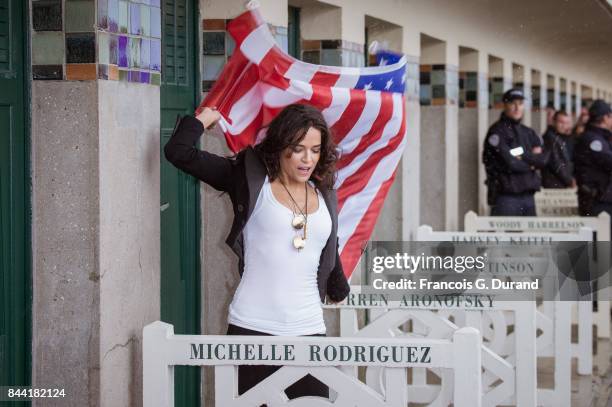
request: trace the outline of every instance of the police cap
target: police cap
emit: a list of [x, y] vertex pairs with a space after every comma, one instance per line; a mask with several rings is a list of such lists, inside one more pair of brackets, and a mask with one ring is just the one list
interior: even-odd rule
[[525, 98], [524, 94], [522, 90], [517, 88], [513, 88], [505, 92], [503, 95], [502, 101], [505, 103], [509, 103], [515, 100], [524, 100]]
[[612, 113], [612, 109], [610, 105], [601, 99], [596, 99], [592, 104], [589, 109], [589, 118], [593, 119], [604, 116], [608, 114]]

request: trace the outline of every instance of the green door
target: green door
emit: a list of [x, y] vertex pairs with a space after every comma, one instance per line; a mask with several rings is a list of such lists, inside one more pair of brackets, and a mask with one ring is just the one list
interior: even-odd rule
[[[199, 207], [199, 185], [196, 179], [174, 168], [163, 156], [163, 149], [171, 134], [178, 114], [193, 114], [198, 93], [197, 80], [197, 0], [162, 0], [162, 73], [161, 96], [161, 256], [161, 320], [173, 324], [176, 334], [200, 334], [200, 291], [199, 230], [200, 226]], [[198, 406], [200, 399], [200, 372], [198, 367], [176, 367], [175, 372], [175, 406]]]
[[30, 385], [30, 357], [31, 329], [30, 306], [31, 302], [30, 279], [30, 245], [29, 220], [30, 212], [28, 156], [29, 158], [28, 129], [29, 100], [26, 77], [28, 63], [25, 51], [27, 42], [27, 29], [25, 10], [26, 1], [21, 0], [0, 0], [0, 385]]

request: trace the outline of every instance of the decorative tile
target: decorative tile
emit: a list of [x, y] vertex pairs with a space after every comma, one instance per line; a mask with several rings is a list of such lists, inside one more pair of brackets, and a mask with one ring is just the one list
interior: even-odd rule
[[125, 70], [119, 69], [119, 77], [118, 75], [119, 81], [127, 82], [128, 80], [128, 75], [129, 71]]
[[98, 0], [98, 4], [97, 2], [98, 7], [97, 16], [98, 14], [97, 27], [100, 29], [108, 30], [108, 0]]
[[64, 36], [62, 32], [32, 32], [32, 65], [60, 65], [64, 63], [65, 48], [64, 45]]
[[226, 28], [226, 21], [223, 19], [206, 19], [202, 20], [202, 26], [203, 30], [225, 30]]
[[321, 46], [321, 41], [319, 40], [302, 40], [301, 43], [301, 49], [304, 50], [320, 50]]
[[140, 4], [134, 3], [129, 3], [129, 33], [135, 35], [142, 35], [142, 31], [140, 15]]
[[211, 90], [215, 83], [215, 81], [202, 81], [202, 92], [208, 92]]
[[95, 14], [95, 5], [94, 0], [66, 0], [65, 5], [65, 32], [69, 33], [76, 32], [94, 32]]
[[81, 34], [66, 34], [66, 63], [95, 63], [95, 33], [83, 33]]
[[61, 0], [39, 0], [32, 2], [32, 19], [33, 29], [37, 31], [62, 31], [62, 11]]
[[205, 56], [203, 59], [203, 80], [216, 80], [223, 67], [225, 63], [225, 56]]
[[98, 64], [110, 64], [110, 39], [111, 35], [103, 32], [99, 32], [97, 37], [98, 57]]
[[235, 42], [234, 40], [228, 32], [226, 32], [225, 43], [226, 50], [226, 54], [228, 57], [232, 55], [235, 49]]
[[117, 57], [118, 67], [128, 67], [128, 37], [124, 36], [119, 36], [118, 40]]
[[145, 69], [149, 69], [150, 67], [150, 51], [151, 47], [150, 46], [151, 40], [143, 38], [141, 42], [140, 51], [140, 66]]
[[150, 69], [161, 73], [161, 41], [156, 39], [152, 39], [150, 43]]
[[336, 49], [322, 49], [320, 52], [320, 64], [324, 65], [335, 66], [342, 66], [342, 50]]
[[119, 80], [119, 70], [117, 66], [115, 65], [110, 65], [108, 69], [108, 79], [111, 80]]
[[148, 84], [150, 80], [150, 73], [148, 72], [140, 72], [140, 78], [139, 82], [142, 83], [146, 83]]
[[302, 60], [305, 62], [315, 64], [319, 64], [320, 62], [320, 51], [303, 51], [302, 54]]
[[113, 34], [111, 34], [109, 40], [109, 63], [113, 65], [117, 65], [118, 63], [118, 36]]
[[142, 4], [140, 7], [140, 20], [142, 32], [141, 34], [145, 36], [151, 36], [151, 9], [148, 5]]
[[321, 48], [324, 49], [337, 49], [341, 48], [342, 42], [339, 40], [322, 40], [321, 43]]
[[[119, 32], [119, 17], [120, 9], [119, 0], [108, 0], [108, 14], [107, 18], [108, 24], [108, 30], [111, 32]], [[127, 19], [127, 6], [126, 8], [126, 21]]]
[[150, 35], [155, 38], [161, 38], [161, 10], [158, 8], [150, 8]]
[[66, 80], [93, 80], [97, 78], [96, 67], [96, 63], [90, 63], [86, 64], [66, 64]]
[[62, 65], [33, 65], [32, 67], [33, 79], [38, 80], [63, 80], [63, 69]]
[[128, 64], [130, 68], [136, 68], [141, 67], [140, 58], [140, 54], [142, 38], [129, 37], [129, 45]]
[[108, 80], [109, 78], [109, 65], [101, 64], [99, 64], [98, 67], [98, 78]]
[[158, 73], [151, 73], [150, 78], [150, 82], [148, 83], [159, 86], [161, 85], [161, 75]]
[[118, 17], [119, 15], [119, 27], [118, 25], [119, 32], [124, 33], [128, 33], [128, 28], [129, 22], [128, 24], [129, 13], [128, 2], [124, 0], [119, 0], [119, 9], [118, 7], [119, 12]]
[[203, 55], [225, 55], [225, 32], [203, 32]]

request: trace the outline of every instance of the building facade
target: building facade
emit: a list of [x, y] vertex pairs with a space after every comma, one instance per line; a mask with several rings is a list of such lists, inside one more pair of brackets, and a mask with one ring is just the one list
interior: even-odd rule
[[[227, 21], [244, 11], [244, 0], [0, 0], [0, 166], [1, 290], [0, 359], [2, 383], [66, 389], [67, 399], [32, 403], [37, 405], [142, 406], [142, 327], [158, 319], [173, 323], [176, 333], [224, 334], [227, 309], [238, 280], [237, 261], [224, 241], [233, 217], [227, 198], [173, 168], [160, 153], [173, 128], [177, 114], [192, 113], [233, 52], [233, 42], [226, 31]], [[595, 98], [612, 99], [612, 8], [609, 1], [583, 1], [497, 2], [437, 0], [260, 0], [261, 12], [281, 47], [296, 57], [315, 64], [361, 66], [371, 63], [366, 46], [375, 40], [408, 57], [406, 101], [408, 143], [372, 238], [379, 240], [409, 240], [421, 223], [439, 230], [459, 230], [466, 211], [487, 212], [480, 153], [487, 128], [500, 115], [502, 92], [515, 85], [529, 94], [525, 122], [542, 134], [546, 125], [545, 107], [550, 103], [577, 116], [582, 106]], [[176, 396], [195, 406], [201, 394], [204, 405], [213, 406], [214, 388], [210, 370], [179, 369]], [[201, 147], [220, 154], [229, 154], [219, 131], [204, 135]], [[329, 333], [337, 333], [337, 315], [326, 314]]]

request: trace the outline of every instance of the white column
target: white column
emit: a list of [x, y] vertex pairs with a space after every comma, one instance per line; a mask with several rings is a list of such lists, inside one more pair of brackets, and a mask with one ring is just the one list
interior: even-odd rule
[[411, 240], [415, 234], [420, 222], [420, 127], [420, 117], [421, 109], [419, 97], [419, 72], [420, 44], [420, 33], [403, 26], [402, 52], [408, 57], [405, 100], [406, 100], [406, 132], [407, 142], [400, 166], [401, 170], [402, 184], [402, 240]]
[[459, 46], [455, 43], [447, 42], [446, 47], [446, 54], [447, 76], [446, 89], [447, 101], [445, 114], [446, 118], [445, 122], [446, 158], [446, 219], [445, 224], [446, 230], [457, 230], [458, 226], [458, 189], [459, 176], [458, 153], [458, 77], [459, 55]]
[[529, 127], [533, 127], [532, 118], [532, 104], [533, 98], [531, 92], [531, 84], [532, 80], [531, 67], [523, 65], [523, 85], [525, 97], [525, 102], [524, 100], [525, 107], [524, 114], [523, 123]]
[[478, 55], [478, 109], [478, 152], [479, 168], [478, 187], [479, 201], [478, 213], [483, 216], [488, 213], [487, 194], [486, 186], [484, 182], [486, 178], [486, 174], [484, 166], [481, 159], [482, 155], [484, 142], [489, 126], [489, 105], [488, 76], [489, 72], [488, 55], [484, 52], [479, 52]]

